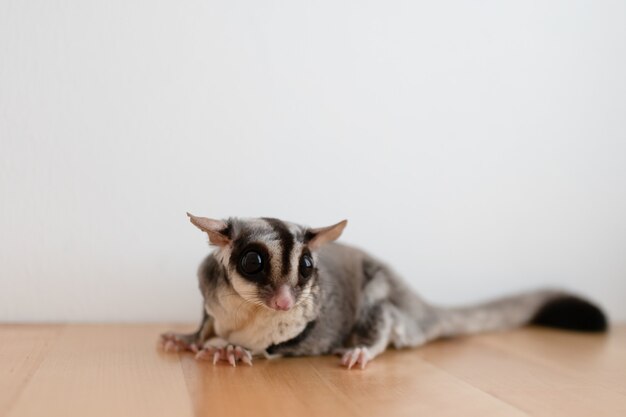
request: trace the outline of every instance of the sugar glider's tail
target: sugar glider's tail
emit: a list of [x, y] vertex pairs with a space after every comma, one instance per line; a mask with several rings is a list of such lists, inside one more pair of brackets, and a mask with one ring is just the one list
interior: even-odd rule
[[587, 300], [565, 292], [545, 290], [508, 297], [478, 305], [469, 307], [449, 309], [438, 309], [438, 326], [437, 337], [446, 337], [490, 331], [501, 330], [531, 324], [584, 332], [605, 332], [608, 327], [608, 321], [606, 316], [600, 308]]

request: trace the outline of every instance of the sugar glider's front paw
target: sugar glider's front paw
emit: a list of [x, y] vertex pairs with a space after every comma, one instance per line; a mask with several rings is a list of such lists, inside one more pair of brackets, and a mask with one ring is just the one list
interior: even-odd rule
[[373, 360], [373, 357], [367, 347], [362, 346], [360, 347], [355, 347], [347, 349], [343, 349], [336, 352], [341, 355], [341, 365], [347, 367], [347, 369], [352, 369], [355, 365], [359, 365], [359, 369], [364, 369], [369, 361]]
[[231, 366], [236, 367], [236, 363], [240, 361], [252, 367], [252, 355], [250, 351], [242, 347], [230, 344], [226, 340], [219, 338], [212, 338], [203, 345], [201, 350], [198, 351], [196, 355], [196, 359], [205, 360], [212, 360], [214, 365], [219, 361], [227, 361]]
[[160, 347], [166, 352], [175, 352], [188, 351], [197, 352], [199, 348], [197, 342], [197, 333], [189, 334], [184, 334], [169, 332], [160, 335], [159, 342]]

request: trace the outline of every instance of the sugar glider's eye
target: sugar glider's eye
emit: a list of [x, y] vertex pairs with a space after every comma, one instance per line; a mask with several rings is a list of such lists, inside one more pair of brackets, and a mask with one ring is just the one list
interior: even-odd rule
[[310, 277], [313, 271], [313, 261], [310, 255], [306, 254], [305, 254], [300, 258], [299, 271], [300, 275], [304, 278], [306, 278]]
[[241, 269], [245, 274], [252, 275], [259, 273], [263, 268], [263, 258], [258, 252], [254, 251], [248, 251], [241, 257], [240, 262]]

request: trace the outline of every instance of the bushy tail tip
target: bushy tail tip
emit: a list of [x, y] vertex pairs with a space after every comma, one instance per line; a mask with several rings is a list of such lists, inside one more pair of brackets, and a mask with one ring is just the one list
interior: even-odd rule
[[573, 296], [566, 296], [556, 298], [551, 300], [541, 307], [530, 322], [532, 324], [569, 330], [587, 332], [605, 332], [608, 328], [608, 320], [605, 314], [600, 308], [586, 300]]

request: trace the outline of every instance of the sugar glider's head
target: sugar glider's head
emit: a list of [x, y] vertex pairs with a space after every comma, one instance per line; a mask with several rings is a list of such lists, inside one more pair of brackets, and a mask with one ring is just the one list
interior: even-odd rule
[[194, 216], [188, 213], [191, 222], [208, 234], [210, 244], [218, 247], [215, 257], [224, 267], [227, 272], [229, 281], [235, 291], [248, 302], [276, 310], [289, 310], [302, 301], [310, 300], [314, 288], [317, 282], [317, 260], [316, 251], [325, 243], [336, 240], [341, 234], [347, 223], [345, 220], [331, 226], [319, 228], [310, 228], [272, 218], [265, 218], [216, 220]]

